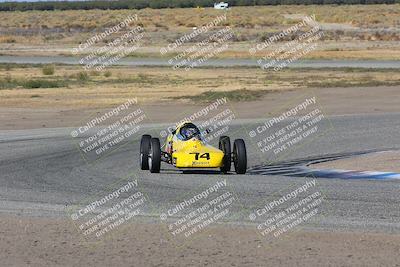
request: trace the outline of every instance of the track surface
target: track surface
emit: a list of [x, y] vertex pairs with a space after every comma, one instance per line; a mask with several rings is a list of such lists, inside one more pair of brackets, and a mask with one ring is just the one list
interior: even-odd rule
[[[261, 205], [280, 197], [280, 191], [303, 185], [307, 179], [299, 177], [288, 177], [277, 175], [228, 175], [192, 173], [183, 173], [163, 164], [161, 174], [152, 174], [138, 169], [139, 135], [134, 136], [128, 143], [109, 155], [89, 165], [82, 158], [70, 136], [71, 128], [12, 131], [0, 131], [0, 193], [1, 201], [0, 212], [11, 213], [27, 213], [42, 216], [66, 216], [65, 208], [69, 205], [82, 203], [83, 200], [95, 195], [110, 192], [109, 185], [125, 177], [136, 177], [141, 187], [149, 197], [152, 207], [147, 210], [142, 218], [153, 221], [159, 221], [159, 214], [189, 192], [194, 192], [225, 178], [239, 198], [240, 205], [235, 205], [226, 222], [249, 224], [248, 214]], [[321, 207], [319, 216], [304, 226], [314, 229], [400, 232], [400, 181], [317, 179], [318, 189], [324, 193], [326, 200]], [[322, 136], [290, 153], [285, 159], [287, 161], [309, 157], [326, 156], [332, 154], [377, 149], [399, 149], [400, 115], [391, 113], [378, 115], [357, 115], [335, 116], [329, 118], [333, 128]], [[242, 126], [252, 128], [258, 123], [254, 120], [248, 120], [239, 125], [231, 126], [231, 139], [243, 137], [248, 144], [249, 166], [264, 164], [267, 160], [254, 153], [254, 147]], [[143, 130], [154, 135], [162, 128], [158, 125], [147, 125]]]
[[[396, 60], [298, 60], [298, 61], [291, 63], [289, 67], [298, 68], [342, 68], [346, 67], [357, 68], [400, 68], [400, 61]], [[80, 58], [76, 57], [56, 56], [0, 56], [0, 63], [34, 64], [47, 64], [52, 63], [71, 64], [78, 65]], [[215, 67], [252, 66], [258, 66], [256, 59], [211, 59], [201, 65], [204, 66]], [[150, 58], [125, 58], [120, 60], [119, 60], [117, 65], [132, 66], [170, 66], [168, 59]]]

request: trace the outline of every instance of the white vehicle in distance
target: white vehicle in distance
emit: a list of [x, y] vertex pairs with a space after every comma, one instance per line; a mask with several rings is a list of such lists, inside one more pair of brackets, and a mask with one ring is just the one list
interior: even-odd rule
[[228, 3], [222, 2], [218, 2], [220, 3], [214, 3], [214, 8], [217, 9], [227, 9], [228, 7]]

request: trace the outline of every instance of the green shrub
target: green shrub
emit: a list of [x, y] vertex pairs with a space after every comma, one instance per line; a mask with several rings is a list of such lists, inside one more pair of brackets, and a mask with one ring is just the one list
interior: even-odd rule
[[0, 89], [6, 89], [13, 88], [17, 86], [16, 82], [10, 77], [12, 76], [7, 75], [6, 77], [2, 78], [0, 78]]
[[35, 79], [15, 79], [8, 75], [8, 76], [1, 78], [0, 79], [0, 89], [11, 89], [21, 87], [27, 89], [49, 88], [56, 88], [65, 87], [68, 85], [67, 81], [63, 80], [57, 80]]
[[111, 71], [106, 71], [104, 74], [105, 77], [111, 77], [112, 73]]
[[55, 66], [53, 65], [45, 65], [44, 67], [43, 65], [42, 72], [45, 75], [53, 75], [55, 72]]
[[83, 71], [82, 71], [78, 73], [77, 76], [76, 75], [78, 81], [85, 82], [89, 80], [89, 76], [87, 72]]
[[10, 64], [6, 64], [4, 68], [6, 71], [9, 71], [13, 69], [13, 66]]
[[57, 88], [64, 87], [66, 86], [65, 82], [59, 81], [55, 81], [39, 79], [31, 79], [33, 80], [28, 80], [18, 83], [21, 85], [25, 88], [29, 89], [46, 88]]

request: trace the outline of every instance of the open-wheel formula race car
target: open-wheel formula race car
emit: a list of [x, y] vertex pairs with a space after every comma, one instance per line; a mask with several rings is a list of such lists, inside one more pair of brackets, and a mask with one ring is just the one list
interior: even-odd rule
[[219, 148], [216, 148], [206, 143], [203, 139], [199, 128], [190, 122], [184, 122], [177, 126], [176, 128], [166, 139], [164, 151], [162, 150], [159, 138], [153, 138], [149, 135], [143, 135], [141, 139], [140, 148], [140, 166], [142, 170], [149, 170], [153, 173], [159, 173], [162, 161], [172, 165], [180, 169], [184, 169], [219, 168], [222, 173], [228, 173], [231, 169], [232, 162], [234, 163], [234, 167], [237, 174], [242, 174], [246, 173], [247, 165], [247, 156], [245, 143], [243, 139], [238, 139], [234, 140], [232, 150], [230, 138], [227, 136], [221, 136], [219, 139]]

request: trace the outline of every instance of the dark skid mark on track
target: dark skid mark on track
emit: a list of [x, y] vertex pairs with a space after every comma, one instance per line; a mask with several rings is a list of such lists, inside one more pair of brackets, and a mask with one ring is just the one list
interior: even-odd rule
[[345, 172], [337, 170], [324, 170], [307, 168], [309, 165], [346, 158], [379, 152], [389, 151], [393, 149], [386, 149], [382, 150], [371, 150], [355, 152], [331, 154], [322, 156], [309, 157], [295, 160], [278, 162], [268, 165], [259, 165], [249, 168], [248, 173], [251, 175], [279, 175], [297, 177], [333, 178], [342, 179], [378, 179], [380, 180], [391, 179], [391, 176], [400, 175], [395, 173], [379, 173], [381, 174], [356, 171], [351, 171]]

